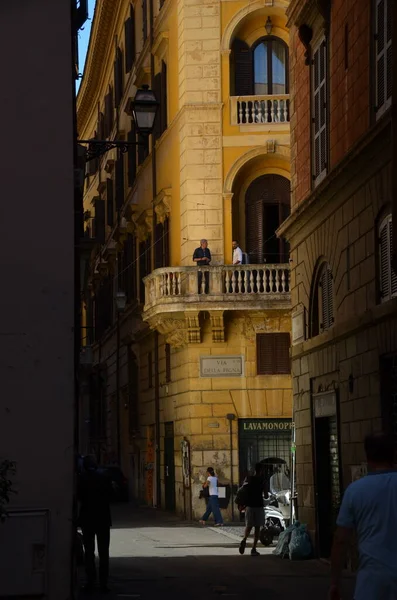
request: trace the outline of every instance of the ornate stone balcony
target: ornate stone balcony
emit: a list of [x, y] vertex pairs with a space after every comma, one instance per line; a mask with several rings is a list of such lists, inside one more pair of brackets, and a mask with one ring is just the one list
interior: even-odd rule
[[290, 122], [289, 103], [289, 95], [258, 95], [256, 96], [235, 96], [231, 97], [231, 124], [234, 125], [258, 126], [263, 125], [285, 125]]
[[258, 311], [290, 308], [290, 270], [288, 264], [269, 265], [268, 264], [255, 265], [196, 267], [169, 267], [157, 269], [144, 279], [145, 287], [145, 302], [143, 316], [150, 326], [175, 339], [183, 329], [181, 339], [199, 343], [200, 336], [199, 313], [209, 312], [212, 323], [214, 341], [224, 340], [223, 325], [223, 315], [225, 311]]

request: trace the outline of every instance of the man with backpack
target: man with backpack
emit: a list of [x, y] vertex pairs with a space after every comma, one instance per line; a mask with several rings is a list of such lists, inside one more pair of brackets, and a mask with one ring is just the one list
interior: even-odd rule
[[264, 523], [264, 503], [263, 501], [264, 487], [263, 473], [264, 467], [261, 463], [257, 463], [255, 467], [255, 475], [249, 476], [238, 492], [236, 497], [236, 501], [240, 509], [245, 506], [245, 522], [246, 526], [243, 540], [241, 542], [239, 548], [239, 553], [244, 555], [247, 540], [254, 526], [254, 540], [251, 552], [251, 556], [259, 556], [259, 552], [256, 550], [260, 534], [260, 530]]

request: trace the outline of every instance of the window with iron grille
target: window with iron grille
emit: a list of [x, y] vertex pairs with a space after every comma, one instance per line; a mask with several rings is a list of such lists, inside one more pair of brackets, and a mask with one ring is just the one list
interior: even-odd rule
[[327, 43], [324, 38], [314, 51], [312, 63], [312, 163], [313, 181], [315, 186], [319, 184], [325, 177], [328, 169], [328, 118], [327, 95]]
[[392, 215], [389, 215], [382, 220], [379, 229], [379, 262], [380, 284], [380, 289], [381, 301], [385, 302], [397, 296], [397, 276], [392, 266], [391, 262], [393, 251], [392, 226]]
[[375, 63], [376, 83], [375, 81], [376, 98], [375, 102], [376, 118], [380, 118], [391, 105], [392, 93], [392, 0], [376, 0], [375, 7]]
[[256, 338], [257, 352], [257, 374], [267, 375], [276, 374], [289, 374], [291, 370], [290, 367], [290, 357], [289, 353], [290, 345], [290, 333], [265, 333], [263, 334], [257, 334]]

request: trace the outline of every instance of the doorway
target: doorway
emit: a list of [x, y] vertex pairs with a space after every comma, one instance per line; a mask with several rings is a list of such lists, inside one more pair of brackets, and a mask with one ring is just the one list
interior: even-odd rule
[[314, 452], [317, 528], [317, 542], [320, 558], [329, 558], [341, 500], [341, 478], [338, 421], [337, 404], [337, 398], [336, 391], [313, 395], [314, 407]]
[[167, 422], [165, 425], [164, 452], [164, 471], [165, 493], [165, 509], [171, 511], [175, 511], [176, 504], [175, 501], [175, 467], [174, 444], [174, 422]]

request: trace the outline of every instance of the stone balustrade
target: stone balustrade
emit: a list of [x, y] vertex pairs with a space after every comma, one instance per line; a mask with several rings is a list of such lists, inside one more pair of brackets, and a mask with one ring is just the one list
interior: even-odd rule
[[238, 96], [231, 97], [231, 125], [252, 125], [289, 123], [290, 119], [289, 104], [289, 95], [259, 95], [255, 96]]
[[[209, 304], [211, 309], [226, 309], [225, 303], [235, 304], [228, 309], [250, 308], [253, 301], [260, 308], [262, 301], [283, 302], [290, 300], [290, 270], [288, 264], [271, 265], [267, 264], [255, 265], [195, 267], [169, 267], [157, 269], [144, 279], [145, 289], [145, 312], [149, 311], [159, 305]], [[178, 310], [176, 306], [170, 310]], [[204, 307], [198, 308], [204, 311]]]

